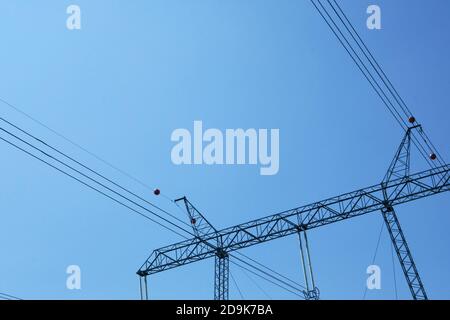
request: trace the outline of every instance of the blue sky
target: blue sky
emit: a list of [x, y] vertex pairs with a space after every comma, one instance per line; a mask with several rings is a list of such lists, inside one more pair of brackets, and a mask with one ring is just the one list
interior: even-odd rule
[[[401, 139], [403, 133], [308, 0], [263, 0], [65, 1], [1, 1], [0, 36], [3, 44], [0, 53], [0, 96], [36, 118], [172, 198], [187, 195], [218, 229], [309, 203], [380, 182]], [[178, 236], [171, 234], [1, 142], [0, 225], [0, 290], [26, 299], [133, 299], [139, 298], [137, 270], [153, 249], [181, 240]], [[449, 2], [442, 0], [375, 1], [382, 8], [382, 30], [370, 31], [365, 27], [367, 6], [373, 1], [339, 1], [434, 143], [448, 160], [449, 129], [448, 89], [450, 80], [450, 48], [446, 36], [450, 29]], [[310, 231], [309, 235], [317, 284], [324, 299], [361, 299], [382, 221], [380, 213], [373, 214]], [[170, 158], [172, 130], [192, 127], [194, 120], [202, 120], [206, 128], [280, 128], [280, 172], [274, 176], [260, 176], [256, 166], [174, 166]], [[396, 208], [430, 298], [450, 299], [450, 275], [448, 195], [442, 194]], [[213, 297], [213, 259], [149, 277], [149, 290], [151, 299], [209, 299]], [[1, 104], [2, 115], [182, 218], [186, 217], [164, 197], [158, 197], [32, 121]], [[290, 237], [245, 250], [245, 253], [290, 277], [302, 281], [297, 237]], [[375, 263], [382, 267], [382, 290], [368, 293], [367, 298], [395, 299], [390, 243], [385, 231]], [[246, 299], [266, 297], [236, 266], [230, 268]], [[70, 31], [65, 28], [67, 6], [76, 2], [82, 9], [82, 30]], [[78, 264], [82, 271], [82, 291], [66, 290], [66, 266]], [[296, 297], [258, 279], [260, 285], [272, 298], [291, 299]], [[408, 288], [396, 261], [399, 298], [410, 299]], [[231, 298], [240, 298], [231, 282]]]

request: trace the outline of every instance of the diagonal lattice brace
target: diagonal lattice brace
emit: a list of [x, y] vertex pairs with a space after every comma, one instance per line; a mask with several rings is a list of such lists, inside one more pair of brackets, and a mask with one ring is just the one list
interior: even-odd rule
[[188, 216], [189, 216], [189, 220], [194, 232], [197, 237], [201, 237], [207, 234], [213, 233], [217, 231], [212, 225], [189, 200], [185, 197], [175, 200], [175, 203], [182, 202], [184, 203]]
[[382, 210], [383, 217], [390, 235], [391, 240], [393, 244], [408, 285], [414, 300], [428, 300], [428, 298], [419, 274], [400, 224], [394, 209], [388, 205]]
[[420, 128], [420, 126], [417, 126], [410, 128], [406, 131], [405, 135], [400, 144], [383, 180], [384, 183], [386, 183], [393, 179], [403, 178], [404, 177], [409, 176], [410, 172], [410, 161], [411, 139], [411, 131], [415, 129]]

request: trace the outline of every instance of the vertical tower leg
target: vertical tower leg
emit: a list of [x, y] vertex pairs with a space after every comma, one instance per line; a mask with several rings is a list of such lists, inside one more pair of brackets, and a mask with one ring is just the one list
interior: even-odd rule
[[215, 275], [214, 300], [229, 300], [229, 255], [223, 251], [219, 251], [215, 258]]
[[140, 276], [140, 288], [141, 300], [148, 300], [147, 280], [147, 276]]
[[310, 254], [309, 249], [309, 245], [306, 230], [299, 230], [298, 234], [300, 247], [302, 264], [304, 273], [306, 288], [303, 292], [306, 300], [319, 300], [320, 293], [318, 289], [315, 285]]
[[423, 285], [404, 235], [393, 207], [389, 205], [386, 205], [382, 212], [386, 225], [399, 260], [408, 285], [414, 300], [428, 300], [428, 298]]

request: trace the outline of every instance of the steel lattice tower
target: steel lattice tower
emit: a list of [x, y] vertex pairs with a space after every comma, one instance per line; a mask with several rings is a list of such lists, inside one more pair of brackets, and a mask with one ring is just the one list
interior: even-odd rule
[[304, 293], [306, 299], [319, 299], [319, 292], [314, 282], [309, 246], [306, 231], [380, 210], [386, 224], [413, 299], [428, 299], [409, 247], [394, 209], [398, 205], [445, 192], [450, 190], [450, 165], [444, 165], [410, 175], [410, 148], [412, 130], [421, 130], [420, 126], [414, 126], [408, 129], [382, 182], [378, 184], [307, 205], [217, 231], [185, 197], [176, 201], [184, 201], [196, 237], [165, 247], [155, 250], [142, 266], [137, 273], [141, 278], [141, 283], [145, 288], [141, 290], [142, 298], [147, 299], [147, 276], [215, 256], [215, 280], [214, 299], [228, 300], [229, 253], [258, 244], [295, 234], [299, 236], [303, 267], [307, 289]]

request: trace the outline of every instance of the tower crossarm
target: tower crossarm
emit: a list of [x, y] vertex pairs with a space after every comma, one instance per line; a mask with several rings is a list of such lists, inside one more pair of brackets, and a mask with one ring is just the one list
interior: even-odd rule
[[435, 168], [394, 180], [330, 198], [325, 200], [231, 227], [205, 235], [201, 238], [197, 237], [155, 250], [142, 266], [137, 273], [142, 276], [153, 274], [166, 270], [215, 256], [217, 252], [215, 247], [210, 244], [219, 242], [223, 244], [223, 250], [230, 252], [293, 234], [301, 230], [308, 230], [383, 209], [387, 200], [391, 206], [408, 202], [450, 190], [450, 164]]

